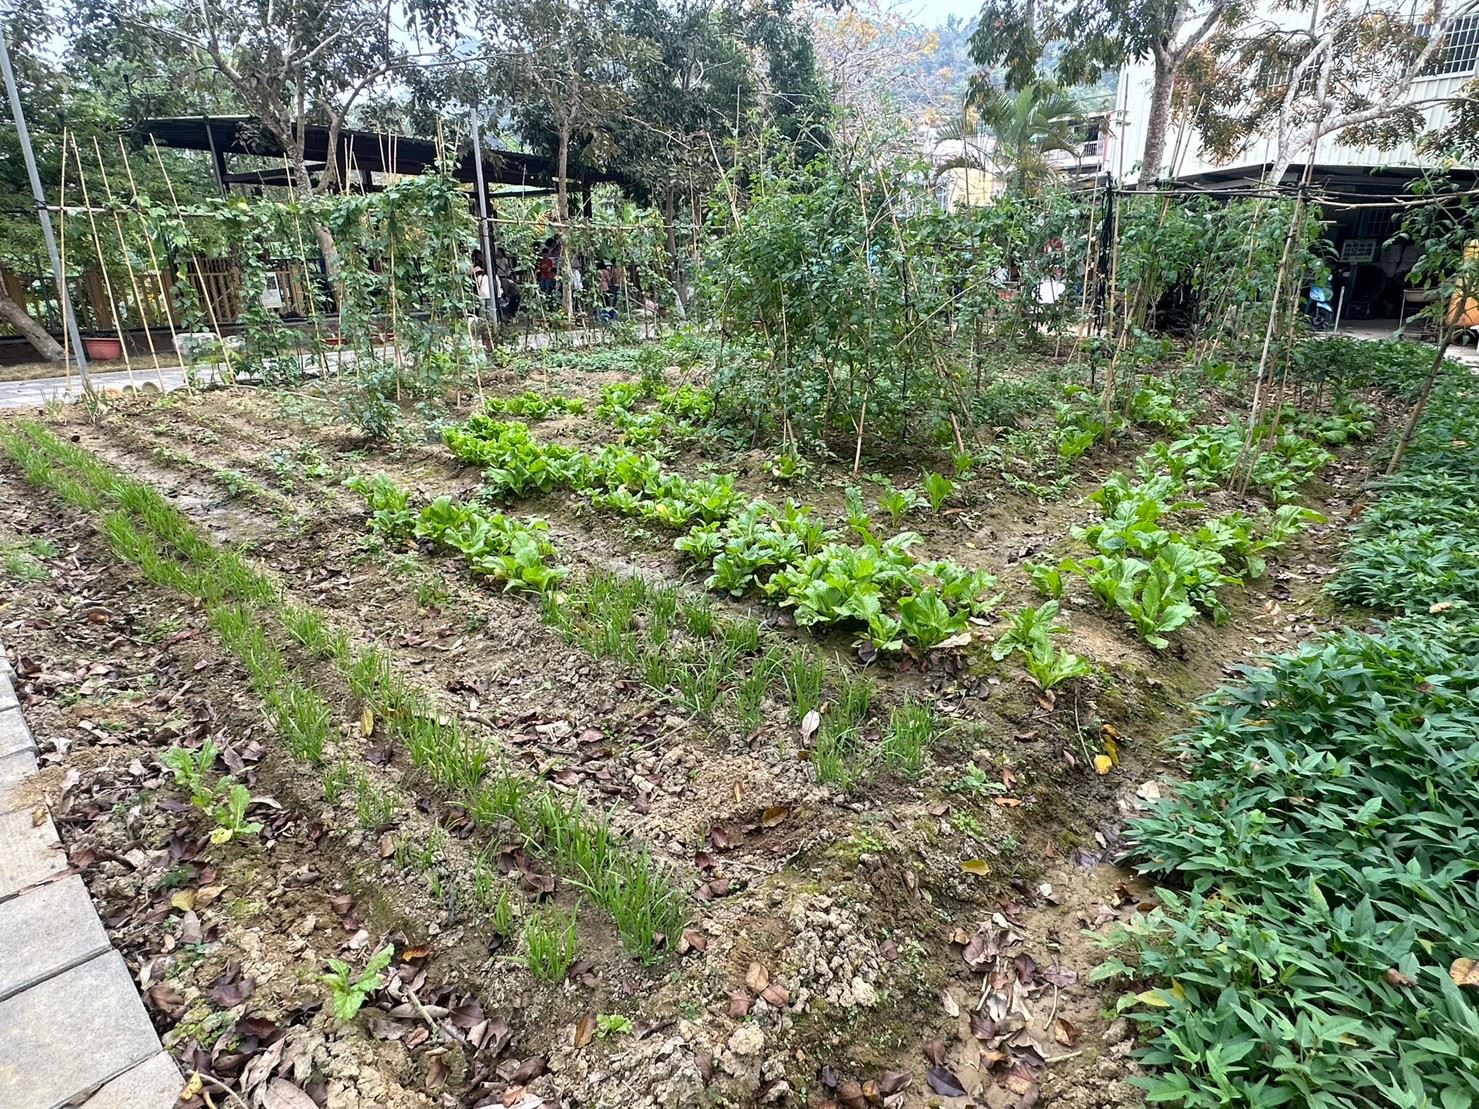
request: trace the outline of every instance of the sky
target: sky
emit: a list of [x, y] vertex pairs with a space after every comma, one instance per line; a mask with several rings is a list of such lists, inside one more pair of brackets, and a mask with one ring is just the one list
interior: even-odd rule
[[936, 26], [952, 15], [967, 19], [974, 17], [980, 10], [982, 0], [902, 0], [894, 6], [896, 11], [909, 16], [919, 23], [928, 26]]

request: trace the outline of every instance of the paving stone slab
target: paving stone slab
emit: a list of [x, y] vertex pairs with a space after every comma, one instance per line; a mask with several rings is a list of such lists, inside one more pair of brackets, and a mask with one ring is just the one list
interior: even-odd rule
[[0, 1002], [29, 987], [65, 971], [109, 950], [109, 941], [81, 877], [74, 875], [42, 885], [0, 904], [0, 979]]
[[34, 741], [19, 708], [12, 706], [8, 708], [0, 707], [0, 757], [18, 752], [35, 749]]
[[29, 1109], [54, 1109], [126, 1073], [158, 1052], [160, 1046], [121, 956], [111, 951], [0, 1003], [0, 1105]]
[[0, 709], [14, 708], [18, 706], [18, 700], [7, 668], [7, 672], [0, 672]]
[[48, 815], [39, 825], [33, 823], [33, 813], [25, 808], [0, 814], [0, 900], [8, 899], [20, 891], [64, 872], [69, 864], [60, 847], [56, 830]]
[[7, 813], [30, 806], [37, 798], [37, 791], [32, 783], [37, 772], [37, 761], [31, 752], [18, 752], [0, 758], [0, 814]]
[[178, 1096], [184, 1085], [180, 1072], [170, 1056], [162, 1051], [108, 1083], [82, 1103], [83, 1109], [168, 1109], [177, 1102]]
[[7, 786], [14, 786], [26, 780], [37, 772], [38, 765], [33, 753], [29, 751], [21, 751], [0, 756], [0, 791]]

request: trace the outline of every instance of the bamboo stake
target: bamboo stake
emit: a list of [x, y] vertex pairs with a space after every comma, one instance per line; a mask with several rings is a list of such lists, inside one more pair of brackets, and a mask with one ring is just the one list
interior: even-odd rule
[[[180, 347], [178, 333], [175, 326], [173, 306], [155, 248], [153, 235], [150, 231], [145, 237], [152, 265], [160, 292], [160, 300], [171, 335], [173, 347], [183, 366], [184, 356]], [[129, 183], [133, 206], [137, 211], [140, 207], [140, 198], [135, 178], [132, 173], [131, 165], [123, 138], [119, 136], [118, 141]], [[192, 390], [188, 374], [183, 374], [186, 391]]]
[[145, 312], [142, 292], [129, 255], [121, 218], [115, 205], [110, 182], [101, 154], [101, 149], [95, 134], [92, 141], [109, 206], [112, 212], [115, 229], [128, 271], [134, 301], [138, 308], [161, 393], [165, 391], [162, 369]]
[[[137, 393], [137, 384], [134, 377], [131, 359], [129, 354], [111, 278], [104, 257], [100, 237], [88, 194], [79, 146], [73, 137], [72, 150], [78, 172], [78, 180], [84, 203], [88, 210], [89, 225], [99, 267], [102, 273], [104, 287], [113, 321], [113, 328], [118, 338], [131, 391]], [[67, 155], [64, 146], [63, 159]]]
[[[315, 340], [315, 347], [319, 357], [319, 371], [326, 376], [328, 372], [328, 365], [320, 310], [313, 282], [309, 279], [306, 240], [303, 236], [301, 210], [294, 217], [293, 226], [299, 249], [298, 261], [301, 277], [305, 284], [305, 294], [310, 312], [309, 321], [313, 329]], [[283, 159], [286, 174], [290, 177], [290, 170], [286, 154]]]
[[[66, 283], [66, 215], [67, 159], [63, 156], [61, 160], [58, 219], [59, 239], [58, 249], [62, 282]], [[65, 325], [65, 320], [62, 329], [63, 362], [66, 382], [64, 395], [71, 395], [71, 371], [70, 342], [71, 328]], [[64, 155], [68, 138], [68, 129], [64, 127], [63, 134], [63, 149]], [[59, 310], [65, 311], [59, 299]]]
[[1252, 465], [1251, 450], [1255, 431], [1263, 401], [1263, 390], [1272, 340], [1278, 317], [1278, 308], [1284, 284], [1293, 242], [1302, 219], [1304, 197], [1302, 193], [1297, 200], [1285, 241], [1270, 306], [1260, 359], [1256, 373], [1248, 427], [1235, 471], [1238, 475], [1236, 490], [1240, 495], [1245, 492]]
[[[234, 382], [224, 337], [197, 258], [192, 251], [189, 256], [189, 264], [194, 266], [201, 300], [219, 345], [228, 381]], [[161, 152], [156, 140], [151, 136], [151, 142], [177, 217], [183, 224], [184, 216]]]

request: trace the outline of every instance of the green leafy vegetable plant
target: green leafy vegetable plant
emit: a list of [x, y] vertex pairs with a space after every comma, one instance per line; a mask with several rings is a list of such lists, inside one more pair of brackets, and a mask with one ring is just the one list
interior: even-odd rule
[[950, 479], [934, 471], [926, 471], [921, 478], [921, 487], [925, 496], [928, 500], [932, 511], [938, 513], [945, 502], [954, 490], [955, 486]]
[[346, 487], [364, 497], [371, 512], [369, 525], [372, 531], [389, 541], [402, 540], [411, 534], [414, 524], [414, 514], [409, 510], [410, 493], [384, 474], [378, 473], [368, 478], [358, 475], [352, 476], [343, 483]]
[[383, 986], [382, 973], [389, 965], [394, 955], [394, 945], [388, 944], [373, 953], [365, 967], [357, 974], [347, 962], [336, 958], [327, 960], [330, 972], [321, 976], [321, 980], [329, 987], [331, 1008], [336, 1021], [343, 1024], [353, 1020], [369, 997]]

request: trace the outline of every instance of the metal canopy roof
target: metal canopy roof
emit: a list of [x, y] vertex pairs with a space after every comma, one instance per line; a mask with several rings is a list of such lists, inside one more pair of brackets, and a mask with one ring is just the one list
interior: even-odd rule
[[[1418, 167], [1399, 165], [1375, 167], [1366, 166], [1316, 163], [1311, 172], [1313, 189], [1352, 200], [1376, 200], [1410, 196], [1406, 186], [1423, 172]], [[1177, 176], [1174, 183], [1187, 187], [1204, 188], [1210, 193], [1258, 187], [1267, 168], [1263, 162]], [[1303, 163], [1295, 163], [1286, 174], [1283, 187], [1292, 194], [1304, 171]], [[1453, 177], [1470, 180], [1479, 175], [1472, 168], [1455, 168], [1448, 171]]]
[[[214, 155], [222, 183], [287, 184], [285, 169], [234, 173], [226, 171], [225, 156], [229, 154], [282, 158], [285, 152], [255, 118], [248, 116], [161, 117], [143, 121], [138, 130], [168, 148], [208, 151]], [[373, 173], [420, 174], [435, 166], [439, 151], [435, 141], [409, 136], [341, 129], [336, 146], [337, 159], [348, 180], [368, 184]], [[551, 191], [555, 186], [554, 159], [539, 155], [484, 148], [484, 175], [489, 185], [522, 186]], [[328, 127], [311, 124], [305, 133], [305, 157], [311, 172], [321, 172], [330, 160]], [[622, 181], [618, 174], [571, 166], [568, 179], [577, 186]], [[476, 179], [473, 157], [469, 151], [455, 157], [454, 177], [470, 184]]]

